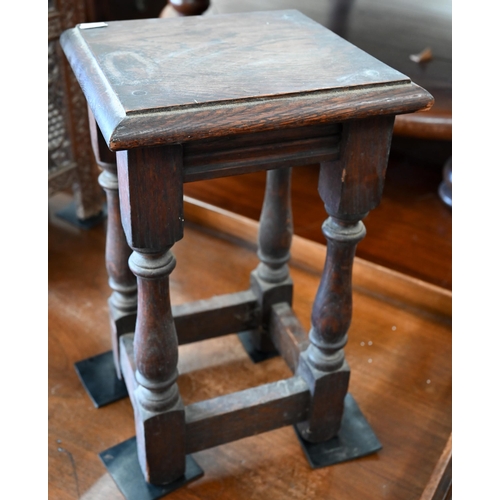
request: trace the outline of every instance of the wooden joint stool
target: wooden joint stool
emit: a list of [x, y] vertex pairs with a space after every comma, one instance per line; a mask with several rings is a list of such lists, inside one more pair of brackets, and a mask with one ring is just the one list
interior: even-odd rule
[[[343, 353], [352, 314], [351, 274], [356, 245], [366, 235], [362, 219], [380, 203], [395, 115], [430, 108], [433, 98], [403, 75], [360, 50], [295, 10], [198, 17], [82, 24], [63, 34], [61, 44], [89, 104], [94, 152], [103, 171], [99, 181], [106, 192], [109, 213], [106, 258], [112, 295], [109, 299], [115, 378], [124, 380], [135, 412], [136, 441], [126, 444], [136, 454], [151, 498], [156, 498], [202, 473], [187, 457], [194, 452], [293, 423], [312, 467], [322, 466], [374, 452], [381, 447], [348, 391], [350, 370]], [[267, 185], [260, 223], [258, 256], [261, 262], [251, 275], [249, 290], [174, 307], [170, 305], [169, 277], [176, 264], [170, 248], [183, 237], [183, 183], [251, 172], [267, 169]], [[178, 345], [244, 331], [243, 340], [264, 356], [279, 352], [295, 375], [288, 379], [184, 406], [177, 384]], [[293, 227], [290, 200], [291, 167], [320, 163], [319, 191], [328, 216], [322, 228], [327, 241], [327, 260], [313, 307], [310, 334], [305, 333], [292, 309], [292, 282], [288, 268]], [[123, 476], [132, 476], [125, 459], [117, 465], [119, 449], [100, 454], [124, 493]], [[130, 498], [141, 498], [138, 492], [125, 494]]]

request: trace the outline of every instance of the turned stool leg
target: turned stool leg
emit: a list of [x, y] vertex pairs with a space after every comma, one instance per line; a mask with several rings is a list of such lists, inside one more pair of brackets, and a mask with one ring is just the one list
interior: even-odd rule
[[327, 256], [321, 282], [314, 302], [312, 314], [312, 326], [309, 336], [310, 343], [303, 360], [307, 366], [306, 371], [304, 364], [299, 365], [299, 371], [314, 388], [313, 404], [309, 422], [298, 425], [303, 437], [310, 442], [320, 442], [334, 437], [339, 431], [343, 412], [344, 398], [347, 393], [350, 371], [344, 356], [343, 348], [347, 342], [347, 335], [352, 315], [352, 295], [351, 286], [352, 268], [356, 245], [364, 236], [366, 231], [362, 222], [358, 221], [353, 222], [337, 219], [330, 215], [323, 225], [323, 232], [327, 240]]
[[138, 288], [139, 304], [134, 344], [135, 359], [137, 368], [136, 375], [138, 387], [135, 393], [135, 408], [136, 430], [139, 462], [147, 481], [154, 484], [167, 483], [178, 478], [184, 474], [185, 462], [185, 432], [184, 407], [176, 384], [177, 376], [178, 348], [176, 331], [171, 311], [169, 288], [169, 276], [175, 266], [175, 259], [170, 251], [158, 254], [148, 254], [135, 251], [130, 258], [130, 267], [138, 278]]
[[293, 284], [289, 273], [288, 262], [290, 258], [290, 249], [293, 233], [293, 228], [290, 191], [291, 187], [291, 168], [286, 168], [267, 171], [265, 196], [259, 224], [258, 245], [258, 256], [261, 261], [258, 266], [251, 274], [251, 285], [259, 300], [262, 313], [261, 324], [260, 328], [252, 333], [251, 337], [253, 346], [257, 351], [271, 353], [275, 353], [275, 348], [268, 333], [271, 309], [272, 305], [282, 302], [292, 303]]
[[175, 266], [175, 260], [169, 248], [183, 236], [183, 204], [182, 149], [178, 146], [122, 151], [117, 153], [121, 214], [127, 242], [134, 251], [129, 262], [131, 270], [138, 277], [138, 309], [134, 343], [137, 388], [131, 397], [134, 404], [138, 458], [146, 481], [153, 484], [166, 484], [183, 476], [186, 464], [185, 445], [185, 422], [184, 407], [179, 394], [177, 383], [178, 342], [170, 304], [169, 276]]
[[343, 348], [347, 342], [347, 335], [352, 315], [352, 291], [351, 284], [353, 263], [356, 245], [365, 236], [365, 229], [361, 219], [380, 202], [392, 133], [393, 117], [381, 117], [348, 123], [343, 126], [340, 161], [320, 164], [319, 191], [329, 217], [322, 226], [327, 242], [327, 256], [319, 288], [314, 302], [312, 316], [312, 327], [309, 334], [310, 345], [300, 356], [298, 372], [307, 382], [311, 391], [311, 406], [308, 421], [298, 424], [297, 429], [305, 440], [312, 443], [323, 442], [337, 435], [340, 429], [349, 380], [350, 370], [344, 356]]
[[92, 144], [97, 163], [103, 170], [99, 177], [99, 183], [106, 193], [108, 214], [107, 221], [105, 260], [109, 279], [109, 283], [112, 293], [108, 301], [110, 320], [113, 357], [118, 378], [122, 379], [119, 356], [119, 337], [124, 334], [133, 332], [135, 327], [137, 306], [137, 286], [136, 279], [129, 267], [128, 260], [131, 254], [131, 249], [127, 244], [121, 221], [119, 201], [116, 155], [108, 149], [92, 115], [89, 110], [89, 119]]

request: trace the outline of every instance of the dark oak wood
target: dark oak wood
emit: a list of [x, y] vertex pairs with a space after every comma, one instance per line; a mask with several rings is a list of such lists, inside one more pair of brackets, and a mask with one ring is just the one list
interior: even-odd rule
[[[377, 455], [323, 469], [311, 470], [290, 427], [285, 427], [198, 452], [193, 456], [205, 471], [205, 477], [168, 496], [173, 500], [223, 500], [246, 499], [256, 495], [277, 500], [308, 500], [312, 498], [340, 498], [344, 500], [419, 500], [447, 442], [452, 426], [452, 343], [450, 314], [446, 320], [419, 307], [432, 297], [436, 304], [448, 297], [447, 292], [402, 275], [396, 298], [385, 299], [386, 286], [394, 279], [395, 272], [355, 259], [353, 282], [353, 318], [345, 353], [352, 370], [350, 390], [384, 446]], [[100, 452], [129, 438], [135, 434], [133, 408], [127, 399], [96, 410], [87, 396], [72, 366], [83, 357], [109, 350], [108, 315], [104, 305], [109, 294], [104, 258], [106, 232], [103, 226], [80, 232], [53, 215], [72, 198], [69, 194], [61, 193], [50, 199], [50, 219], [48, 225], [48, 497], [60, 499], [124, 500], [121, 494], [99, 459]], [[257, 222], [200, 206], [197, 214], [186, 201], [185, 212], [188, 222], [183, 240], [176, 244], [177, 267], [171, 277], [173, 305], [244, 289], [248, 284], [248, 274], [259, 264], [254, 249], [243, 237], [246, 231], [255, 246], [257, 241]], [[291, 371], [280, 356], [257, 365], [251, 362], [235, 335], [180, 347], [178, 386], [186, 405], [289, 378]], [[326, 251], [324, 245], [298, 238], [305, 249], [293, 243], [290, 268], [295, 284], [294, 309], [300, 322], [309, 329], [310, 310], [319, 281]], [[216, 218], [220, 234], [206, 226]], [[371, 274], [373, 287], [368, 291], [363, 281]], [[308, 267], [297, 260], [303, 252], [308, 258]], [[415, 301], [419, 296], [423, 301], [420, 306]]]
[[[129, 246], [134, 250], [128, 262], [138, 281], [137, 319], [132, 351], [126, 344], [130, 337], [121, 336], [120, 362], [134, 408], [139, 461], [146, 481], [164, 485], [184, 475], [185, 453], [294, 423], [307, 441], [324, 442], [338, 434], [350, 373], [343, 351], [352, 314], [351, 274], [356, 244], [365, 234], [361, 219], [380, 202], [395, 113], [407, 113], [432, 106], [432, 97], [406, 77], [374, 59], [295, 10], [199, 18], [110, 23], [102, 27], [80, 25], [64, 34], [62, 45], [77, 76], [108, 147], [116, 151], [122, 226]], [[292, 283], [288, 268], [293, 231], [290, 197], [290, 166], [321, 160], [319, 191], [329, 217], [323, 228], [329, 244], [325, 267], [313, 309], [309, 347], [298, 355], [297, 378], [198, 403], [190, 413], [186, 411], [177, 386], [178, 343], [175, 321], [171, 309], [169, 280], [176, 263], [170, 248], [184, 236], [183, 183], [190, 180], [251, 172], [257, 169], [268, 170], [259, 239], [259, 266], [251, 274], [251, 288], [258, 305], [254, 338], [259, 349], [269, 350], [274, 334], [268, 330], [273, 305], [292, 302]], [[278, 330], [282, 345], [290, 341], [287, 328]], [[193, 179], [189, 177], [189, 159], [195, 158]], [[272, 132], [265, 147], [260, 147], [264, 133]], [[193, 304], [191, 319], [196, 318], [198, 304]], [[213, 311], [211, 307], [202, 311], [206, 320]], [[221, 137], [231, 138], [229, 152]], [[193, 336], [208, 335], [204, 328]]]
[[[179, 395], [177, 384], [178, 343], [170, 304], [169, 277], [175, 266], [175, 259], [169, 248], [183, 236], [183, 217], [181, 149], [178, 145], [162, 148], [120, 151], [117, 156], [122, 223], [128, 244], [134, 251], [128, 261], [131, 269], [138, 279], [138, 306], [134, 340], [134, 353], [137, 370], [135, 374], [138, 384], [135, 396], [136, 431], [139, 461], [142, 470], [147, 481], [154, 484], [164, 484], [183, 476], [185, 469], [185, 420], [183, 403]], [[168, 457], [164, 456], [163, 445], [169, 449]], [[141, 172], [147, 172], [148, 176], [141, 176]]]
[[259, 327], [261, 312], [257, 298], [253, 291], [249, 290], [220, 296], [216, 296], [199, 301], [175, 305], [172, 309], [179, 345], [195, 342], [236, 332], [249, 330]]
[[[175, 265], [175, 260], [170, 250], [163, 254], [151, 254], [134, 251], [130, 260], [130, 268], [138, 278], [138, 307], [137, 320], [134, 338], [135, 378], [138, 384], [134, 394], [136, 430], [139, 462], [145, 478], [150, 483], [163, 484], [175, 480], [185, 473], [185, 424], [184, 407], [176, 384], [178, 356], [176, 331], [171, 311], [169, 287], [169, 276]], [[165, 456], [163, 445], [169, 450], [168, 456]], [[157, 446], [160, 439], [162, 446]]]
[[[261, 311], [257, 298], [252, 290], [242, 292], [237, 292], [192, 302], [185, 303], [172, 306], [172, 314], [174, 321], [179, 346], [233, 333], [258, 328]], [[137, 314], [127, 316], [128, 321], [134, 321], [134, 327]]]
[[[186, 417], [186, 452], [190, 454], [243, 438], [255, 435], [299, 422], [306, 418], [309, 409], [310, 393], [306, 382], [300, 377], [293, 377], [221, 396], [190, 404], [185, 409]], [[123, 370], [133, 399], [138, 384], [134, 376], [136, 368], [134, 358], [133, 335], [122, 336], [120, 342]], [[262, 417], [255, 419], [256, 413]]]
[[[128, 243], [131, 248], [149, 253], [161, 252], [170, 247], [177, 241], [181, 239], [183, 234], [183, 207], [182, 150], [180, 146], [146, 149], [135, 149], [128, 151], [121, 151], [117, 154], [118, 174], [122, 223]], [[150, 202], [151, 200], [162, 201], [163, 207]]]
[[[436, 286], [383, 267], [356, 256], [354, 260], [353, 271], [353, 290], [358, 292], [376, 296], [403, 308], [409, 307], [424, 311], [431, 316], [441, 318], [445, 323], [452, 313], [452, 295], [451, 291]], [[258, 222], [237, 214], [186, 196], [185, 201], [186, 216], [188, 220], [229, 239], [236, 238], [249, 248], [257, 251], [257, 245], [259, 226]], [[327, 253], [324, 241], [320, 244], [295, 234], [292, 239], [291, 254], [291, 261], [295, 266], [312, 272], [320, 276], [323, 271]], [[379, 282], [379, 272], [384, 269], [384, 277], [383, 288]]]
[[293, 232], [293, 225], [291, 208], [290, 191], [291, 168], [285, 168], [278, 170], [267, 171], [265, 196], [260, 219], [257, 254], [260, 260], [259, 266], [250, 274], [251, 286], [258, 298], [261, 311], [261, 315], [259, 329], [253, 332], [252, 339], [254, 345], [257, 350], [267, 352], [274, 351], [276, 347], [272, 344], [269, 328], [271, 310], [274, 304], [281, 303], [292, 304], [293, 285], [287, 264], [290, 258], [290, 249]]
[[[253, 100], [259, 98], [292, 94], [388, 84], [411, 84], [408, 77], [371, 57], [298, 12], [298, 11], [253, 12], [242, 15], [225, 15], [204, 17], [111, 22], [106, 27], [86, 29], [85, 25], [66, 32], [61, 41], [64, 49], [70, 37], [72, 50], [92, 51], [92, 56], [86, 60], [80, 57], [80, 64], [91, 64], [102, 71], [103, 76], [96, 75], [89, 83], [110, 86], [116, 94], [116, 99], [125, 114], [131, 115], [150, 110], [158, 112], [178, 111], [183, 114], [200, 104]], [[290, 68], [289, 53], [294, 53], [294, 66]], [[110, 36], [113, 40], [114, 50], [109, 45]], [[88, 87], [87, 99], [91, 101]], [[98, 113], [94, 113], [100, 125]]]
[[130, 270], [128, 264], [128, 260], [132, 252], [126, 241], [121, 222], [116, 159], [116, 154], [109, 150], [89, 109], [90, 134], [94, 155], [97, 163], [103, 170], [99, 177], [99, 183], [106, 193], [107, 207], [107, 226], [105, 260], [109, 279], [109, 283], [112, 293], [108, 301], [111, 331], [111, 340], [115, 365], [118, 378], [121, 379], [121, 375], [118, 344], [120, 335], [134, 331], [137, 313], [137, 287], [136, 278]]
[[[292, 378], [258, 386], [258, 387], [193, 404], [186, 408], [186, 423], [189, 436], [187, 446], [188, 452], [194, 452], [265, 432], [295, 423], [304, 419], [308, 412], [308, 404], [310, 397], [307, 385], [299, 376]], [[257, 413], [259, 418], [254, 418]]]
[[291, 167], [338, 159], [339, 153], [340, 132], [341, 128], [339, 124], [330, 124], [325, 126], [305, 127], [270, 131], [263, 133], [248, 134], [227, 136], [222, 138], [208, 139], [186, 144], [183, 149], [184, 175], [184, 182], [190, 182], [240, 174], [246, 172], [283, 167]]
[[305, 440], [313, 442], [321, 442], [336, 436], [340, 428], [345, 396], [348, 389], [350, 370], [345, 360], [343, 348], [347, 342], [347, 333], [352, 319], [352, 267], [357, 243], [365, 236], [366, 231], [361, 219], [380, 203], [393, 125], [393, 117], [383, 117], [351, 122], [344, 126], [349, 130], [343, 137], [341, 161], [321, 164], [318, 189], [329, 217], [323, 225], [323, 232], [327, 240], [327, 253], [325, 267], [312, 310], [312, 326], [309, 336], [310, 344], [306, 352], [299, 359], [298, 372], [308, 381], [313, 396], [308, 422], [298, 424], [298, 428]]
[[280, 170], [269, 171], [267, 175], [266, 188], [259, 226], [259, 246], [257, 254], [261, 262], [257, 269], [257, 276], [268, 283], [279, 283], [288, 279], [289, 275], [287, 264], [290, 258], [290, 249], [293, 232], [293, 219], [291, 208], [290, 190], [291, 186], [291, 168], [285, 168]]
[[378, 206], [381, 200], [391, 141], [394, 116], [367, 119], [360, 121], [350, 121], [344, 125], [345, 129], [341, 149], [341, 157], [338, 162], [321, 164], [319, 178], [318, 190], [327, 212], [332, 217], [346, 223], [362, 219], [374, 208]]
[[[295, 0], [211, 0], [211, 6], [207, 14], [215, 14], [283, 9], [296, 9], [373, 56], [410, 77], [414, 82], [428, 90], [435, 97], [435, 103], [431, 111], [397, 116], [394, 131], [396, 135], [422, 139], [451, 141], [452, 135], [452, 2], [448, 0], [437, 0], [431, 3], [425, 2], [408, 2], [404, 0], [386, 0], [382, 2], [374, 2], [370, 0], [315, 0], [311, 2]], [[411, 55], [417, 54], [426, 49], [431, 49], [432, 58], [424, 63], [418, 63], [411, 60]]]
[[[61, 43], [110, 148], [116, 150], [178, 142], [188, 142], [205, 138], [293, 127], [324, 124], [329, 122], [366, 117], [376, 114], [401, 114], [429, 108], [433, 103], [430, 95], [399, 72], [393, 70], [296, 11], [287, 11], [280, 13], [249, 13], [243, 16], [230, 15], [149, 20], [146, 37], [143, 21], [118, 21], [100, 29], [75, 29], [64, 32]], [[111, 36], [119, 49], [113, 53], [105, 43], [107, 36]], [[101, 94], [109, 94], [106, 106], [96, 106]], [[206, 42], [207, 29], [217, 34], [211, 45]], [[190, 46], [189, 57], [181, 44], [181, 39]], [[288, 63], [289, 54], [295, 54], [293, 67]], [[131, 61], [138, 67], [131, 73]], [[155, 53], [161, 54], [159, 59], [151, 56]]]
[[294, 374], [299, 364], [299, 356], [301, 352], [306, 350], [309, 344], [308, 336], [288, 303], [279, 303], [272, 306], [269, 331], [274, 344], [285, 361]]

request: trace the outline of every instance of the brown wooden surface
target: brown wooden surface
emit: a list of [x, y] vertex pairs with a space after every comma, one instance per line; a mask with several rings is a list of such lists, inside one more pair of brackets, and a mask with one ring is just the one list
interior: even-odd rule
[[61, 45], [81, 86], [108, 145], [114, 150], [180, 142], [184, 143], [201, 139], [336, 122], [382, 114], [402, 114], [431, 108], [433, 100], [428, 93], [409, 79], [295, 10], [113, 22], [104, 27], [86, 29], [85, 24], [66, 31], [61, 38]]
[[203, 140], [193, 143], [188, 143], [183, 146], [183, 157], [184, 181], [187, 182], [240, 174], [247, 172], [286, 166], [291, 167], [318, 163], [326, 161], [333, 161], [339, 157], [339, 148], [341, 125], [336, 123], [322, 126], [274, 130], [259, 133], [227, 136]]
[[250, 99], [355, 86], [377, 85], [385, 83], [409, 82], [409, 78], [363, 52], [359, 53], [354, 46], [296, 11], [263, 12], [184, 18], [109, 22], [106, 27], [91, 29], [77, 29], [73, 32], [75, 37], [79, 35], [89, 47], [106, 80], [117, 96], [127, 114], [163, 108], [177, 108], [188, 105], [239, 99]]
[[283, 303], [273, 305], [272, 309], [270, 323], [270, 332], [272, 339], [274, 345], [292, 372], [295, 372], [298, 366], [299, 358], [300, 353], [306, 349], [309, 343], [308, 335], [294, 313], [289, 304]]
[[452, 496], [452, 436], [450, 435], [445, 447], [436, 465], [429, 481], [422, 495], [420, 500], [451, 500]]
[[[414, 305], [397, 307], [371, 293], [362, 293], [357, 289], [355, 268], [353, 321], [346, 353], [352, 372], [350, 390], [384, 446], [378, 454], [353, 462], [313, 471], [308, 466], [292, 429], [287, 427], [196, 453], [195, 457], [205, 471], [205, 477], [168, 497], [174, 499], [294, 498], [357, 499], [419, 499], [451, 432], [451, 319], [422, 312]], [[104, 227], [83, 232], [51, 217], [49, 231], [49, 498], [118, 499], [122, 497], [98, 458], [99, 452], [134, 435], [134, 419], [130, 401], [123, 400], [98, 410], [94, 408], [74, 372], [73, 362], [110, 349], [106, 301], [109, 294], [104, 261]], [[237, 244], [237, 240], [217, 237], [188, 224], [184, 239], [176, 245], [177, 266], [171, 277], [173, 304], [246, 289], [249, 272], [259, 263], [252, 246]], [[180, 347], [179, 389], [187, 404], [287, 378], [292, 374], [281, 358], [274, 358], [258, 365], [251, 363], [235, 335]], [[317, 263], [317, 270], [294, 265], [294, 247], [292, 243], [291, 273], [296, 285], [294, 310], [307, 331], [310, 325], [309, 317], [323, 262]], [[50, 202], [52, 211], [68, 201], [59, 194]], [[407, 292], [420, 285], [410, 278], [403, 287], [402, 302]], [[249, 235], [254, 229], [243, 221], [239, 226]], [[444, 291], [434, 289], [433, 294], [448, 300]], [[314, 243], [308, 254], [315, 255]]]
[[244, 331], [257, 327], [258, 323], [257, 298], [251, 290], [231, 294], [214, 296], [208, 299], [180, 304], [172, 307], [172, 311], [175, 321], [179, 345], [185, 344], [223, 335], [237, 331]]
[[[398, 116], [395, 125], [395, 134], [429, 139], [451, 140], [452, 130], [452, 0], [436, 0], [432, 2], [409, 2], [405, 0], [316, 0], [308, 2], [301, 0], [211, 0], [211, 6], [205, 15], [256, 10], [296, 9], [339, 35], [368, 53], [411, 78], [414, 82], [428, 90], [435, 97], [435, 104], [429, 112]], [[426, 49], [430, 49], [431, 59], [424, 63], [414, 62], [410, 57], [420, 53]]]

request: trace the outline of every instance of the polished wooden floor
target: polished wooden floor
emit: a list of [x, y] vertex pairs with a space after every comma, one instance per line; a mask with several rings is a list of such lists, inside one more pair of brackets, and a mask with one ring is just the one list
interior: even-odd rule
[[[447, 442], [451, 429], [451, 293], [366, 263], [355, 267], [354, 291], [354, 316], [345, 355], [352, 369], [350, 390], [384, 447], [375, 455], [324, 469], [310, 470], [292, 428], [287, 427], [197, 453], [194, 457], [205, 471], [204, 477], [171, 495], [171, 500], [244, 499], [419, 500]], [[95, 409], [80, 383], [73, 366], [75, 362], [110, 349], [106, 303], [109, 291], [104, 263], [105, 229], [102, 225], [88, 231], [76, 229], [53, 215], [71, 199], [63, 194], [50, 199], [51, 214], [48, 227], [49, 289], [49, 388], [48, 407], [49, 499], [123, 499], [98, 457], [98, 453], [134, 435], [133, 410], [128, 400], [122, 400], [100, 409]], [[187, 226], [185, 238], [175, 246], [177, 265], [171, 280], [173, 302], [177, 303], [245, 289], [248, 285], [248, 274], [256, 265], [255, 242], [256, 225], [247, 219], [232, 217], [226, 233], [214, 232], [221, 219], [207, 218], [213, 223], [200, 226], [200, 218], [186, 211]], [[290, 372], [280, 357], [255, 365], [251, 362], [234, 335], [180, 347], [179, 386], [184, 402], [189, 403], [288, 377]], [[294, 309], [306, 329], [324, 258], [324, 246], [300, 239], [298, 247], [294, 242], [291, 271], [295, 286]], [[395, 279], [398, 299], [387, 296], [388, 287]]]

